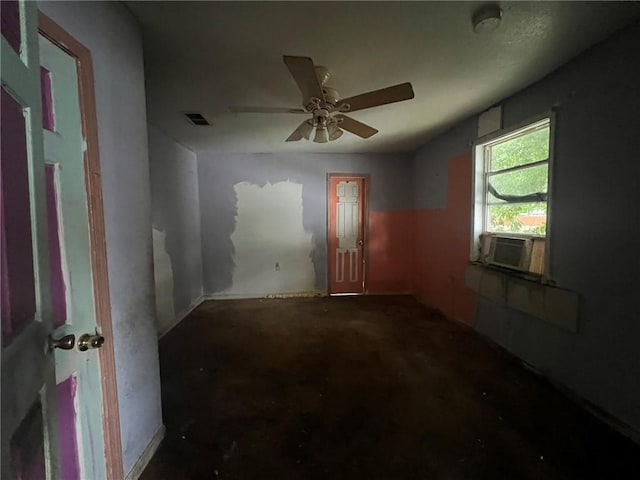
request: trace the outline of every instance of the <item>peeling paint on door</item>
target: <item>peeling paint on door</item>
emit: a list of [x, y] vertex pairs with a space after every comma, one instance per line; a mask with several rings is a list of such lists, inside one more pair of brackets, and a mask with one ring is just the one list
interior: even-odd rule
[[226, 294], [245, 296], [259, 296], [275, 294], [308, 292], [314, 290], [315, 275], [311, 255], [313, 248], [312, 235], [304, 230], [302, 193], [303, 185], [289, 181], [284, 181], [273, 184], [267, 183], [261, 186], [247, 182], [236, 183], [234, 187], [237, 200], [237, 209], [235, 229], [231, 237], [235, 252], [234, 256], [235, 266], [231, 288]]
[[174, 286], [173, 281], [173, 273], [171, 259], [166, 250], [166, 233], [160, 230], [153, 228], [153, 253], [156, 299], [156, 308], [158, 332], [162, 333], [173, 324], [175, 317], [175, 313], [173, 295]]

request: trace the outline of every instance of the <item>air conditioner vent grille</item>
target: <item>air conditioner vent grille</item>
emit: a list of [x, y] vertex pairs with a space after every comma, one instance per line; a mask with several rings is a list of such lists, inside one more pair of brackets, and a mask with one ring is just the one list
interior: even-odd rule
[[190, 122], [191, 123], [198, 126], [207, 126], [211, 124], [204, 118], [202, 114], [195, 112], [188, 112], [190, 113], [185, 113], [185, 115]]
[[505, 265], [519, 266], [521, 261], [522, 251], [525, 241], [524, 239], [499, 238], [496, 243], [496, 247], [494, 251], [493, 261]]
[[528, 271], [531, 263], [531, 256], [533, 239], [523, 238], [506, 237], [495, 235], [482, 236], [483, 246], [481, 250], [481, 257], [486, 263], [523, 271]]

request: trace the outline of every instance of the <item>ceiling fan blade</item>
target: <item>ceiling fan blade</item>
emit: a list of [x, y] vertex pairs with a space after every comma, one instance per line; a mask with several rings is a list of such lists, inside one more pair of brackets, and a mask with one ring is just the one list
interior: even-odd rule
[[318, 80], [315, 68], [312, 59], [308, 57], [288, 56], [284, 55], [283, 59], [299, 88], [302, 93], [302, 105], [308, 105], [310, 98], [314, 97], [324, 101], [324, 95], [319, 81]]
[[368, 138], [377, 133], [378, 133], [378, 130], [354, 119], [345, 115], [338, 114], [333, 117], [338, 120], [338, 126], [343, 129], [363, 138]]
[[340, 100], [337, 105], [349, 104], [350, 108], [346, 111], [351, 112], [373, 107], [397, 102], [407, 100], [414, 98], [414, 94], [411, 83], [405, 83], [377, 90]]
[[285, 141], [287, 142], [298, 141], [304, 138], [308, 140], [313, 129], [313, 125], [309, 120], [305, 120], [299, 125]]
[[301, 133], [296, 129], [285, 141], [288, 142], [292, 142], [301, 140], [303, 138]]
[[301, 113], [309, 113], [304, 110], [299, 108], [292, 108], [270, 107], [241, 106], [230, 106], [229, 108], [232, 112], [239, 113], [292, 113], [296, 114]]

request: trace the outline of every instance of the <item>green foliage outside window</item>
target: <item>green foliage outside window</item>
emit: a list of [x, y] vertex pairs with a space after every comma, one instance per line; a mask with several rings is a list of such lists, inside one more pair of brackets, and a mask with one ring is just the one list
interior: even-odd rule
[[516, 166], [547, 159], [549, 155], [549, 126], [540, 129], [512, 139], [491, 146], [491, 162], [490, 171], [497, 171]]
[[[547, 202], [507, 203], [487, 193], [488, 208], [488, 230], [494, 232], [507, 232], [546, 235]], [[542, 128], [504, 142], [488, 146], [490, 162], [487, 172], [496, 172], [509, 168], [548, 159], [549, 153], [549, 126]], [[488, 176], [488, 181], [500, 195], [526, 195], [536, 193], [546, 193], [548, 189], [548, 162], [527, 168]]]

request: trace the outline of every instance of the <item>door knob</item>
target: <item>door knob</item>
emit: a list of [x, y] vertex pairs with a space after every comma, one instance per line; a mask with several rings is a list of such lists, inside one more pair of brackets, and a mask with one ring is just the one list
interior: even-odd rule
[[96, 334], [92, 335], [88, 334], [84, 334], [79, 337], [78, 342], [78, 349], [81, 351], [85, 351], [91, 349], [101, 348], [105, 340], [103, 336]]
[[48, 340], [49, 349], [52, 350], [55, 348], [66, 350], [72, 350], [75, 344], [75, 334], [69, 334], [57, 339], [56, 339], [49, 335]]

